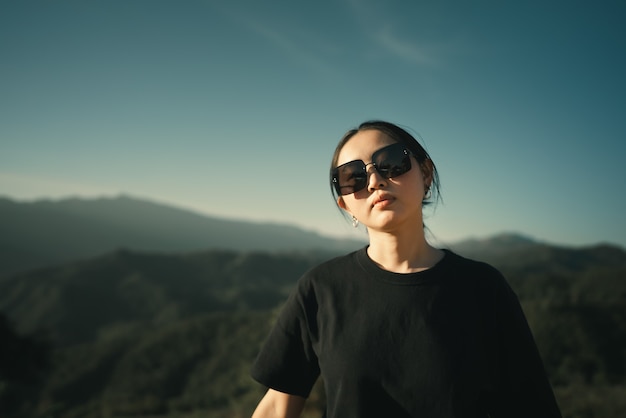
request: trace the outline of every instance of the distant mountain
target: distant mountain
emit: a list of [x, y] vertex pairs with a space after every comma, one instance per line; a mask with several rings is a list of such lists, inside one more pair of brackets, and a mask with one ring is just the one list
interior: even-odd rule
[[452, 244], [451, 248], [457, 252], [467, 254], [468, 257], [483, 256], [486, 254], [501, 255], [512, 252], [531, 247], [542, 245], [532, 238], [519, 233], [514, 233], [504, 233], [480, 239], [476, 238], [471, 238]]
[[502, 270], [529, 271], [534, 270], [544, 272], [558, 272], [564, 274], [579, 274], [589, 269], [595, 269], [602, 266], [607, 269], [626, 266], [626, 253], [623, 248], [613, 245], [605, 244], [583, 247], [569, 247], [539, 242], [522, 234], [510, 233], [504, 233], [482, 239], [470, 239], [453, 244], [450, 248], [461, 255], [490, 263], [498, 266]]
[[124, 196], [114, 198], [88, 199], [69, 199], [57, 201], [16, 202], [5, 198], [0, 198], [0, 276], [15, 272], [99, 255], [121, 248], [125, 248], [143, 251], [170, 252], [189, 252], [216, 248], [243, 251], [257, 250], [272, 251], [283, 251], [324, 249], [330, 251], [344, 252], [365, 245], [361, 241], [336, 239], [288, 225], [239, 221], [201, 215], [187, 210]]

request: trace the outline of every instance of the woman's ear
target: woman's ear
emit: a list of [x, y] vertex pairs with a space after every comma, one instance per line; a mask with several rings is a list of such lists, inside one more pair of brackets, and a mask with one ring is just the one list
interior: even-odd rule
[[431, 159], [425, 159], [420, 165], [424, 183], [425, 186], [430, 187], [431, 187], [433, 179], [433, 176], [434, 166]]
[[340, 195], [337, 199], [337, 205], [342, 209], [346, 211], [347, 211], [347, 207], [344, 200]]

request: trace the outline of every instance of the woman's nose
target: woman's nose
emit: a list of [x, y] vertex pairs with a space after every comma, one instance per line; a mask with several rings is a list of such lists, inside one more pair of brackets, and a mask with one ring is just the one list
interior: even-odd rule
[[368, 191], [372, 192], [386, 186], [386, 179], [380, 175], [375, 166], [371, 165], [367, 170], [368, 178]]

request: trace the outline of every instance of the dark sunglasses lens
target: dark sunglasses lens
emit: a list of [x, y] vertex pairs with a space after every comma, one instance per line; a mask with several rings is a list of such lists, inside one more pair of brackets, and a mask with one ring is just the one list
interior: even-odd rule
[[373, 159], [376, 169], [381, 176], [385, 178], [394, 178], [406, 173], [411, 169], [411, 163], [409, 154], [401, 144], [394, 144], [378, 151], [373, 155]]
[[[372, 161], [377, 172], [383, 177], [387, 179], [397, 177], [410, 171], [411, 167], [410, 155], [406, 150], [402, 144], [393, 144], [376, 151], [372, 156]], [[333, 173], [333, 182], [336, 190], [339, 195], [346, 195], [355, 193], [367, 187], [368, 176], [365, 163], [360, 160], [356, 160], [344, 164], [336, 168]]]
[[367, 175], [365, 165], [362, 161], [352, 161], [336, 168], [334, 179], [337, 191], [341, 195], [346, 195], [357, 192], [365, 188], [367, 180]]

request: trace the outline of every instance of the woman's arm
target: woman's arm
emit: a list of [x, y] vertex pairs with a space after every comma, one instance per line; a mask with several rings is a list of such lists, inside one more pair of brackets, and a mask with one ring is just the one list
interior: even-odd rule
[[251, 418], [298, 418], [302, 412], [306, 399], [299, 396], [284, 393], [271, 389], [270, 388], [262, 399], [253, 414]]
[[499, 418], [528, 417], [561, 418], [561, 414], [539, 352], [533, 336], [517, 296], [506, 282], [501, 282], [506, 285], [501, 288], [496, 299], [498, 306], [496, 313], [498, 322], [499, 352], [499, 375], [498, 392], [493, 400], [493, 409], [490, 413], [490, 417]]

